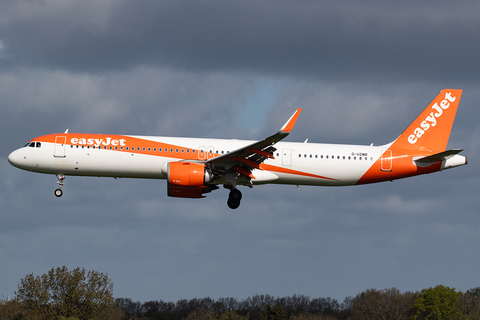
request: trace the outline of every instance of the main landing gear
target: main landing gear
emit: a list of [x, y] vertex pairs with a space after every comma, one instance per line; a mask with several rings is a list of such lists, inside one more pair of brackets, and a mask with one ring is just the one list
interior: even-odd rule
[[59, 188], [57, 188], [54, 192], [55, 196], [57, 197], [61, 197], [63, 194], [62, 188], [64, 184], [65, 176], [62, 174], [58, 174], [56, 175], [58, 182]]
[[238, 189], [234, 188], [233, 187], [230, 191], [229, 196], [227, 202], [228, 207], [232, 209], [236, 209], [240, 206], [240, 202], [242, 198], [242, 194]]

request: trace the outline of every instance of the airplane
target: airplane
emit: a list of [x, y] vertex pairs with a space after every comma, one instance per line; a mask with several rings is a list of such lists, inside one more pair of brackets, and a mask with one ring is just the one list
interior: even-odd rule
[[243, 196], [238, 186], [252, 187], [257, 185], [268, 184], [335, 186], [359, 185], [387, 181], [440, 171], [467, 164], [467, 158], [459, 154], [463, 149], [446, 149], [462, 91], [455, 89], [444, 89], [438, 95], [394, 142], [379, 146], [313, 143], [283, 142], [292, 130], [302, 109], [297, 109], [279, 131], [262, 140], [256, 141], [229, 139], [210, 139], [150, 136], [90, 134], [65, 132], [40, 136], [29, 141], [25, 146], [14, 151], [8, 156], [8, 160], [14, 167], [33, 172], [57, 175], [58, 187], [53, 193], [61, 198], [66, 176], [96, 176], [101, 177], [167, 179], [167, 196], [183, 198], [203, 198], [205, 194], [217, 189], [221, 185], [230, 190], [227, 202], [228, 208], [237, 209]]

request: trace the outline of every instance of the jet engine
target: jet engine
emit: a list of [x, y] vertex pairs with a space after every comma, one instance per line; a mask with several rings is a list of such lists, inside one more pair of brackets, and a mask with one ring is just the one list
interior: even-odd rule
[[207, 184], [212, 183], [214, 175], [204, 164], [185, 162], [171, 162], [167, 164], [168, 196], [172, 197], [191, 198], [202, 198], [203, 190]]

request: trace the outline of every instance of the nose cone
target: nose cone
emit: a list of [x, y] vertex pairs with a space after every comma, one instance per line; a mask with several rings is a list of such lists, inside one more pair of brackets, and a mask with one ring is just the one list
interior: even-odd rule
[[21, 154], [20, 150], [16, 150], [9, 154], [8, 159], [9, 163], [14, 166], [18, 168], [22, 168], [21, 165], [21, 160], [25, 158], [21, 155]]

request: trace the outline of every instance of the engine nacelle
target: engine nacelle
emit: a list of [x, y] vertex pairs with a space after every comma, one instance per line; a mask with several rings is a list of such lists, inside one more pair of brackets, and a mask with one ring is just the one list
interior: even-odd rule
[[167, 168], [168, 196], [186, 198], [201, 198], [203, 193], [203, 187], [213, 181], [213, 173], [209, 170], [208, 170], [204, 164], [185, 162], [171, 162], [167, 164]]

